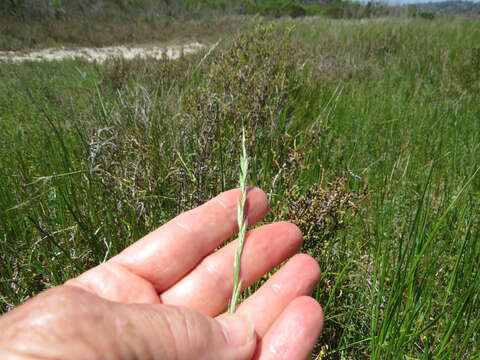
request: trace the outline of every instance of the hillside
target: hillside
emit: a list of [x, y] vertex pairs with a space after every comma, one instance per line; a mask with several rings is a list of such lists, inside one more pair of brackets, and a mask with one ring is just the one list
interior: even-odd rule
[[480, 2], [462, 1], [443, 1], [441, 2], [431, 2], [426, 4], [422, 4], [422, 7], [439, 13], [452, 14], [480, 14]]

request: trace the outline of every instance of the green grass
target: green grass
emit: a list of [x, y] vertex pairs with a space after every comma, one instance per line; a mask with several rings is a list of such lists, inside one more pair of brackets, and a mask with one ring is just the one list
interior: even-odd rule
[[223, 190], [237, 186], [241, 141], [238, 130], [245, 121], [251, 183], [265, 189], [271, 200], [271, 212], [266, 221], [292, 219], [305, 233], [305, 250], [317, 258], [324, 273], [314, 295], [323, 304], [326, 316], [325, 331], [314, 352], [326, 359], [466, 359], [480, 357], [480, 269], [480, 172], [480, 79], [479, 22], [475, 19], [337, 21], [312, 18], [259, 27], [233, 40], [225, 40], [204, 60], [205, 53], [174, 61], [115, 61], [97, 66], [81, 61], [0, 65], [0, 311], [6, 311], [40, 290], [59, 284], [111, 256], [178, 213], [199, 204]]

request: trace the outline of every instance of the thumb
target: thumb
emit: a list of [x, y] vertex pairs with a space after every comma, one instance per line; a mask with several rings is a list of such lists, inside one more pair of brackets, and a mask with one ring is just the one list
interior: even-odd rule
[[127, 330], [128, 335], [122, 333], [121, 325], [119, 335], [125, 340], [129, 353], [135, 355], [139, 358], [191, 360], [192, 359], [206, 360], [208, 359], [245, 360], [253, 358], [256, 346], [256, 338], [253, 323], [243, 315], [235, 314], [224, 314], [215, 319], [206, 316], [186, 308], [164, 305], [124, 305], [129, 315]]

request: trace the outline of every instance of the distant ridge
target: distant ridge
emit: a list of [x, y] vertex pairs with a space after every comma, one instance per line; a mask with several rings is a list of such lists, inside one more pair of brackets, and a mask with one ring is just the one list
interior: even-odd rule
[[447, 14], [465, 14], [480, 15], [480, 2], [464, 1], [435, 1], [437, 2], [420, 3], [412, 4], [417, 6], [423, 10], [428, 11]]

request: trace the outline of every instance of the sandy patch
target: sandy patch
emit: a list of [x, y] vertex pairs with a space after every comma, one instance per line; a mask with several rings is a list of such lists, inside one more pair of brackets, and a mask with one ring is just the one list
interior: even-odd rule
[[50, 48], [29, 52], [0, 51], [0, 61], [19, 63], [27, 61], [59, 61], [69, 59], [82, 58], [88, 61], [101, 63], [110, 58], [122, 58], [126, 59], [143, 58], [148, 58], [163, 59], [161, 58], [176, 59], [183, 55], [192, 54], [206, 47], [199, 43], [192, 43], [181, 46], [167, 46], [162, 47], [158, 46], [138, 47], [116, 46], [97, 48], [91, 48], [85, 47], [76, 49], [54, 48]]

